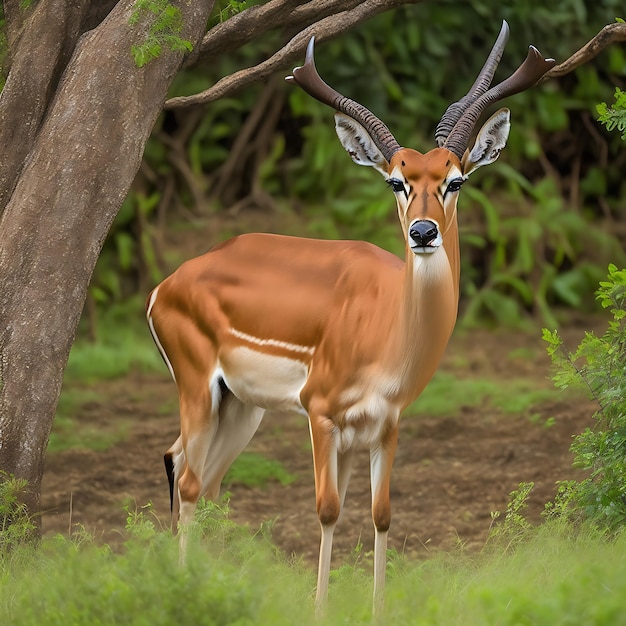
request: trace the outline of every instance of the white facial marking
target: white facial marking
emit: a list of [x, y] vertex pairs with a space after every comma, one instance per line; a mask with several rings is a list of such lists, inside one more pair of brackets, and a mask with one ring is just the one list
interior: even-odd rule
[[461, 178], [465, 179], [460, 169], [455, 166], [452, 166], [449, 171], [447, 176], [445, 180], [442, 184], [442, 193], [445, 193], [446, 190], [451, 181], [456, 179]]
[[243, 332], [231, 327], [229, 331], [230, 334], [248, 343], [263, 347], [274, 347], [297, 353], [304, 354], [313, 355], [315, 350], [314, 347], [300, 345], [273, 339], [261, 339]]
[[404, 189], [404, 193], [400, 192], [395, 192], [394, 194], [399, 204], [403, 211], [407, 210], [410, 192], [409, 188], [405, 181], [405, 177], [400, 168], [397, 165], [388, 176], [387, 181], [394, 179], [402, 182]]

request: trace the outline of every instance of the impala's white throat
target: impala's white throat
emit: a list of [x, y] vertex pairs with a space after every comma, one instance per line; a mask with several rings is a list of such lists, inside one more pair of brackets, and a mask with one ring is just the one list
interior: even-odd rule
[[445, 250], [441, 245], [434, 248], [425, 254], [414, 254], [409, 257], [409, 261], [407, 266], [407, 270], [410, 274], [413, 285], [418, 281], [437, 281], [442, 277], [443, 273], [450, 273], [450, 264]]
[[[403, 358], [394, 365], [390, 364], [388, 369], [397, 373], [398, 385], [410, 387], [417, 379], [421, 380], [419, 393], [429, 380], [447, 343], [456, 319], [456, 303], [453, 295], [453, 280], [450, 263], [445, 249], [442, 245], [431, 254], [407, 254], [406, 278], [404, 302], [400, 320], [402, 330], [399, 334], [399, 340], [407, 342], [391, 351], [392, 355], [400, 354]], [[425, 328], [434, 328], [438, 332], [424, 332]]]

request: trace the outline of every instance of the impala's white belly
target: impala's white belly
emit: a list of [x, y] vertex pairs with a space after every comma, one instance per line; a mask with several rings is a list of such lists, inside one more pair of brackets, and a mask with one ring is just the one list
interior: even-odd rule
[[219, 367], [220, 373], [229, 389], [243, 402], [256, 405], [266, 409], [288, 412], [306, 413], [300, 401], [300, 393], [307, 379], [308, 373], [308, 366], [299, 360], [286, 357], [266, 354], [247, 347], [236, 347], [220, 358]]

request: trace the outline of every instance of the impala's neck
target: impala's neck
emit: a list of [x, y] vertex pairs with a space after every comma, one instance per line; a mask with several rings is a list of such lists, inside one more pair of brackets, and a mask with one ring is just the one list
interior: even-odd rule
[[412, 401], [424, 388], [434, 373], [438, 366], [452, 332], [457, 317], [459, 283], [458, 252], [458, 239], [451, 238], [448, 242], [449, 246], [442, 245], [436, 252], [426, 255], [416, 255], [409, 249], [407, 250], [396, 342], [390, 342], [390, 349], [401, 373], [402, 387], [410, 390], [406, 402]]

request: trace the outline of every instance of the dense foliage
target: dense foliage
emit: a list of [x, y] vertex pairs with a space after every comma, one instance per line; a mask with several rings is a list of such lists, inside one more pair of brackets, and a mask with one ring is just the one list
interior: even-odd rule
[[[623, 178], [626, 156], [618, 141], [595, 122], [597, 102], [608, 101], [617, 86], [615, 105], [597, 111], [607, 128], [623, 128], [623, 91], [626, 73], [624, 47], [613, 46], [575, 73], [509, 99], [514, 124], [503, 159], [464, 189], [460, 214], [463, 254], [463, 307], [466, 321], [484, 320], [485, 316], [513, 325], [527, 311], [555, 326], [558, 305], [585, 310], [593, 306], [592, 292], [608, 263], [624, 261]], [[298, 90], [290, 89], [279, 76], [203, 108], [165, 111], [147, 147], [143, 168], [119, 215], [96, 272], [91, 294], [94, 301], [120, 300], [137, 291], [143, 293], [171, 268], [162, 251], [163, 233], [175, 221], [212, 217], [222, 209], [243, 216], [237, 230], [247, 230], [246, 210], [291, 212], [299, 215], [300, 234], [327, 237], [365, 238], [402, 255], [401, 238], [395, 222], [393, 203], [384, 184], [370, 172], [350, 165], [336, 139], [328, 110]], [[412, 5], [381, 15], [336, 41], [321, 43], [317, 52], [319, 70], [330, 83], [366, 105], [387, 122], [401, 143], [426, 150], [433, 146], [432, 131], [445, 107], [466, 92], [504, 18], [510, 22], [512, 34], [498, 76], [511, 72], [524, 55], [528, 40], [559, 61], [567, 57], [602, 27], [618, 18], [623, 6], [616, 0], [559, 0], [548, 7], [537, 0], [523, 3], [503, 2], [495, 12], [487, 2], [446, 0]], [[262, 62], [292, 33], [269, 33], [234, 55], [212, 57], [211, 63], [180, 74], [170, 95], [195, 93], [235, 70]], [[131, 51], [141, 64], [149, 61], [162, 45], [187, 45], [177, 40], [177, 16], [161, 10], [166, 0], [141, 0], [132, 19], [151, 17], [150, 38]], [[223, 21], [258, 2], [217, 1], [209, 25]], [[0, 67], [5, 48], [3, 16], [0, 9]]]
[[[559, 305], [586, 310], [593, 308], [593, 291], [609, 262], [621, 263], [624, 258], [623, 200], [626, 153], [618, 150], [619, 138], [604, 132], [595, 120], [597, 103], [610, 99], [615, 86], [625, 87], [626, 61], [623, 47], [614, 46], [575, 73], [509, 99], [513, 122], [509, 143], [500, 161], [465, 188], [459, 204], [463, 253], [463, 307], [466, 321], [491, 319], [514, 325], [528, 311], [554, 326]], [[247, 230], [249, 211], [297, 213], [302, 234], [325, 237], [365, 238], [402, 255], [401, 237], [394, 216], [394, 204], [383, 182], [369, 170], [352, 166], [336, 139], [330, 111], [301, 92], [288, 87], [279, 75], [263, 85], [257, 85], [202, 109], [165, 111], [149, 144], [142, 171], [120, 215], [95, 279], [93, 294], [102, 300], [122, 297], [137, 288], [145, 292], [168, 267], [160, 245], [167, 224], [214, 216], [219, 209], [242, 217], [236, 230]], [[577, 0], [559, 0], [547, 8], [543, 2], [501, 3], [498, 11], [478, 0], [466, 3], [447, 0], [412, 5], [379, 16], [340, 39], [318, 45], [317, 66], [329, 83], [368, 106], [389, 125], [401, 144], [427, 150], [433, 147], [433, 129], [448, 104], [466, 93], [505, 17], [511, 25], [511, 38], [496, 78], [509, 74], [525, 55], [529, 40], [545, 54], [562, 61], [618, 15], [622, 7], [612, 0], [590, 3]], [[246, 47], [240, 54], [214, 58], [210, 64], [182, 74], [176, 82], [171, 95], [195, 93], [235, 70], [266, 59], [280, 42], [275, 32]], [[243, 3], [219, 2], [211, 19], [219, 21], [246, 7]], [[121, 276], [136, 277], [125, 284]]]

